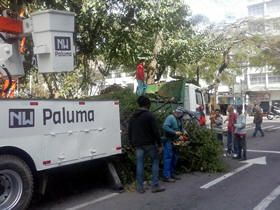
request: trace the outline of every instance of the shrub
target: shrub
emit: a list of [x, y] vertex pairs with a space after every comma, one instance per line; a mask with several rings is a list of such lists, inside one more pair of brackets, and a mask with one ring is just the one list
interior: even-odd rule
[[222, 159], [223, 149], [220, 142], [216, 139], [216, 135], [209, 129], [202, 127], [195, 123], [191, 121], [185, 124], [185, 128], [188, 133], [190, 144], [185, 147], [181, 147], [179, 151], [179, 160], [178, 167], [181, 172], [199, 171], [208, 172], [224, 172], [227, 168], [225, 164]]

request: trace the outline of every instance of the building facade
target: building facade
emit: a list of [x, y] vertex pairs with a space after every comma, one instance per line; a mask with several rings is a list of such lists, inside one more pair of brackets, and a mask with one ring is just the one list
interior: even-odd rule
[[[259, 68], [251, 67], [247, 68], [244, 72], [244, 76], [245, 90], [248, 97], [248, 104], [260, 104], [264, 112], [268, 112], [273, 104], [277, 102], [278, 104], [280, 101], [280, 75], [274, 74], [269, 66], [264, 66], [263, 68]], [[280, 35], [280, 0], [248, 0], [248, 16], [256, 18], [263, 21], [259, 22], [263, 24], [253, 24], [249, 27], [252, 33], [258, 33], [274, 35]]]

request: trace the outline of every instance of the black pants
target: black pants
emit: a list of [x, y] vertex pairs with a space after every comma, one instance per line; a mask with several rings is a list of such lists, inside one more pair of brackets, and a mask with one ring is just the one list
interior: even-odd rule
[[240, 159], [242, 154], [243, 155], [242, 157], [246, 159], [247, 158], [246, 154], [247, 152], [246, 137], [246, 136], [235, 135], [237, 136], [236, 137], [238, 144], [238, 156]]

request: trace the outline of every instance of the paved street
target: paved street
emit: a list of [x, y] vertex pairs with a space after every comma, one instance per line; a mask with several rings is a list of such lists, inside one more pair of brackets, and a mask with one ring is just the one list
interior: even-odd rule
[[[244, 163], [228, 158], [225, 159], [230, 165], [232, 169], [229, 173], [221, 174], [194, 173], [182, 175], [182, 179], [174, 183], [161, 183], [167, 189], [164, 193], [152, 194], [149, 189], [145, 194], [139, 194], [135, 192], [127, 192], [119, 194], [111, 190], [110, 187], [102, 184], [102, 176], [95, 178], [91, 184], [72, 188], [67, 185], [72, 182], [67, 181], [63, 184], [63, 177], [60, 185], [61, 189], [65, 183], [65, 189], [71, 189], [71, 192], [62, 192], [62, 196], [48, 196], [39, 202], [34, 202], [31, 208], [33, 210], [39, 209], [66, 210], [87, 210], [96, 209], [104, 210], [117, 209], [128, 210], [137, 209], [141, 210], [150, 209], [196, 210], [278, 210], [280, 209], [280, 169], [279, 165], [280, 161], [280, 120], [276, 120], [270, 121], [265, 119], [263, 125], [265, 132], [265, 137], [260, 137], [252, 138], [253, 129], [252, 118], [247, 120], [248, 134], [247, 142], [248, 148], [248, 162]], [[56, 194], [56, 187], [52, 186], [53, 194]], [[75, 180], [70, 181], [75, 182]]]

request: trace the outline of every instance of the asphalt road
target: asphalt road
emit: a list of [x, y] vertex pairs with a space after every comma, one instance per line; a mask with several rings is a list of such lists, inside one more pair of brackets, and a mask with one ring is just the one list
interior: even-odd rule
[[[114, 210], [118, 209], [127, 210], [166, 210], [253, 210], [280, 210], [280, 204], [280, 119], [271, 121], [264, 120], [263, 127], [265, 131], [265, 137], [260, 137], [252, 138], [253, 128], [251, 117], [247, 122], [248, 134], [247, 141], [248, 151], [247, 158], [261, 160], [262, 164], [255, 160], [256, 164], [245, 163], [229, 158], [225, 158], [231, 167], [231, 173], [219, 174], [195, 173], [181, 175], [182, 180], [177, 181], [174, 183], [160, 183], [166, 188], [165, 192], [153, 194], [149, 188], [144, 195], [133, 192], [115, 193], [107, 184], [101, 171], [85, 171], [80, 172], [76, 171], [76, 175], [68, 176], [53, 176], [55, 180], [48, 189], [48, 194], [39, 201], [34, 201], [30, 209], [35, 210], [44, 210], [48, 209], [55, 210]], [[218, 178], [222, 179], [206, 189], [200, 188]], [[74, 179], [79, 178], [79, 183]]]

